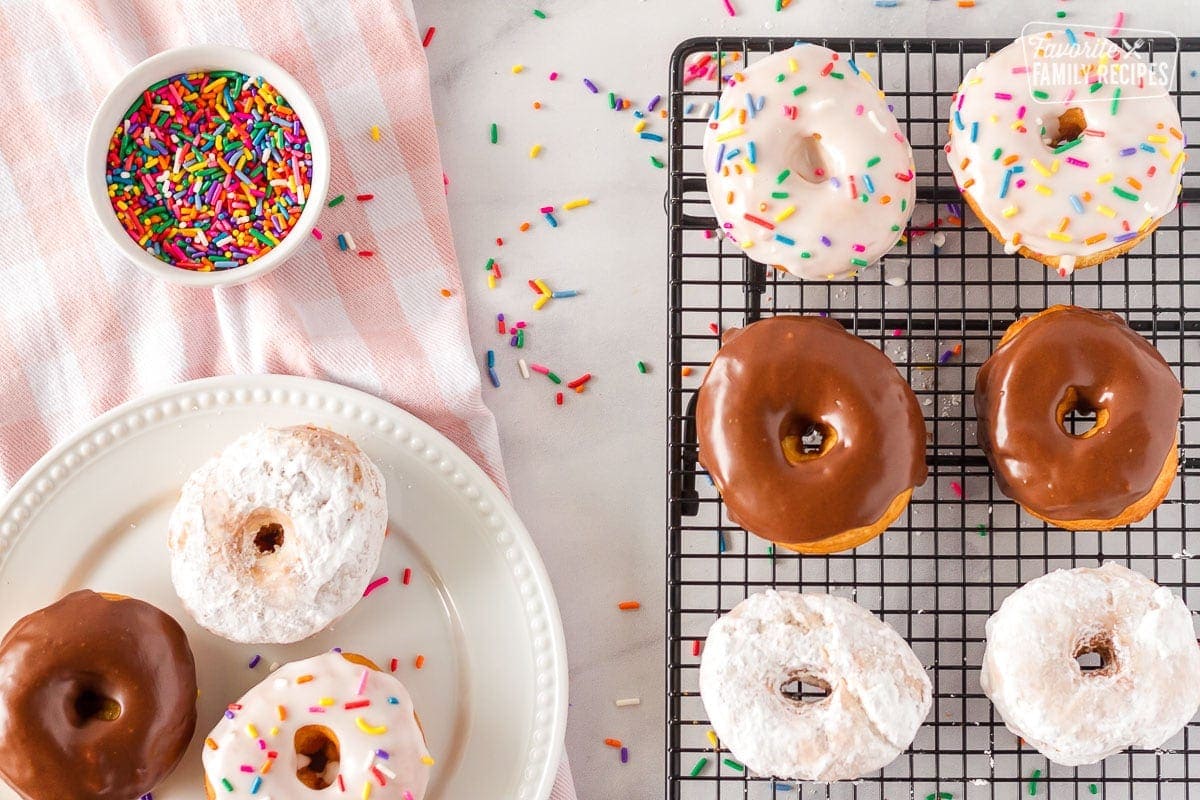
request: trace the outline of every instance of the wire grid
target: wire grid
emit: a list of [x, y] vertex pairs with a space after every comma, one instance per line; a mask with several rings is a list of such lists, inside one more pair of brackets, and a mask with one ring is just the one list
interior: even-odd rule
[[[670, 104], [668, 485], [667, 796], [679, 800], [816, 797], [900, 800], [945, 792], [962, 799], [1029, 796], [1028, 780], [1039, 770], [1038, 797], [1200, 798], [1200, 725], [1192, 724], [1157, 751], [1127, 751], [1080, 769], [1053, 765], [1007, 730], [979, 686], [985, 620], [1015, 588], [1054, 569], [1117, 561], [1182, 594], [1191, 610], [1200, 610], [1200, 573], [1190, 556], [1200, 552], [1200, 533], [1189, 532], [1188, 506], [1200, 493], [1200, 311], [1200, 278], [1184, 275], [1184, 255], [1200, 248], [1200, 187], [1196, 170], [1185, 176], [1183, 201], [1135, 251], [1064, 280], [1038, 263], [1006, 254], [969, 211], [960, 222], [946, 222], [961, 200], [941, 149], [952, 95], [965, 71], [1010, 40], [866, 39], [812, 40], [856, 58], [886, 92], [914, 149], [918, 186], [912, 236], [883, 261], [849, 282], [804, 282], [754, 264], [719, 239], [704, 236], [717, 226], [706, 197], [702, 151], [705, 105], [717, 99], [722, 83], [703, 79], [684, 85], [685, 65], [702, 53], [739, 53], [734, 69], [794, 42], [786, 38], [700, 38], [682, 43], [673, 57]], [[915, 491], [909, 510], [883, 536], [851, 552], [819, 557], [769, 551], [768, 544], [731, 523], [709, 478], [695, 462], [694, 394], [719, 342], [710, 325], [722, 330], [777, 313], [827, 313], [889, 355], [914, 387], [930, 430], [928, 481]], [[1142, 524], [1101, 534], [1048, 528], [999, 493], [976, 441], [972, 393], [977, 371], [1011, 321], [1058, 302], [1117, 311], [1170, 361], [1185, 387], [1180, 473], [1166, 501]], [[706, 715], [697, 688], [698, 659], [692, 651], [714, 620], [746, 596], [768, 588], [829, 592], [852, 598], [890, 623], [912, 646], [933, 681], [935, 700], [931, 714], [910, 748], [882, 771], [848, 784], [792, 784], [744, 773], [722, 762], [732, 754], [710, 748]], [[1152, 51], [1178, 50], [1174, 89], [1189, 142], [1200, 142], [1200, 39], [1150, 41]], [[962, 354], [937, 367], [939, 356], [959, 343]], [[710, 760], [699, 776], [689, 775], [700, 756]], [[946, 236], [935, 254], [932, 228]]]

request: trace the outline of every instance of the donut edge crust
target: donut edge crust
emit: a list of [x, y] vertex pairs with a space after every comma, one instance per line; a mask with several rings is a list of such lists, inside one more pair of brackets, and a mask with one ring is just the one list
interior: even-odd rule
[[[1089, 256], [1078, 256], [1073, 267], [1074, 271], [1098, 265], [1112, 258], [1122, 255], [1140, 244], [1155, 231], [1161, 222], [1161, 215], [1136, 237]], [[969, 193], [960, 189], [961, 196], [992, 237], [1002, 245], [1008, 244], [991, 219], [982, 213]], [[1048, 268], [1058, 270], [1061, 256], [1043, 254], [1032, 250], [1024, 245], [1018, 245], [1017, 255], [1039, 262]], [[953, 123], [947, 123], [947, 129], [950, 136], [954, 136]]]
[[814, 555], [829, 554], [857, 548], [879, 536], [905, 511], [911, 499], [914, 489], [910, 488], [896, 496], [880, 518], [870, 525], [852, 529], [827, 538], [807, 543], [787, 543], [777, 542], [778, 545], [798, 553]]
[[[1045, 516], [1023, 504], [1017, 503], [1025, 512], [1038, 519], [1068, 531], [1105, 531], [1139, 522], [1162, 503], [1173, 484], [1178, 468], [1179, 436], [1176, 432], [1175, 440], [1151, 489], [1139, 499], [1128, 506], [1117, 516], [1107, 519], [1060, 520]], [[1018, 335], [1025, 326], [1040, 317], [1072, 307], [1064, 304], [1057, 304], [1035, 314], [1022, 317], [1008, 327], [992, 354]]]

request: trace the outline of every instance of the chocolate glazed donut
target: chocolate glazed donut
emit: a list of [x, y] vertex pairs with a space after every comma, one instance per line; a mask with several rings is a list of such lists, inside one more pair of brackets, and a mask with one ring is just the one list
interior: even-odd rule
[[183, 631], [173, 618], [143, 601], [81, 590], [19, 620], [0, 643], [0, 774], [26, 800], [129, 800], [150, 792], [176, 767], [190, 740], [196, 724], [196, 683], [194, 659]]
[[834, 321], [819, 317], [779, 316], [727, 331], [700, 389], [696, 412], [700, 464], [707, 469], [724, 501], [730, 518], [747, 530], [801, 553], [827, 553], [853, 548], [877, 536], [903, 512], [914, 488], [928, 476], [925, 460], [926, 427], [915, 394], [887, 356]]
[[[1169, 490], [1177, 468], [1178, 425], [1182, 406], [1182, 389], [1170, 366], [1156, 349], [1114, 313], [1060, 305], [1014, 322], [978, 374], [975, 393], [979, 445], [986, 453], [1001, 491], [1036, 517], [1068, 530], [1106, 530], [1141, 520], [1157, 506]], [[1068, 431], [1063, 422], [1070, 412], [1093, 412], [1096, 418], [1092, 429], [1076, 434]]]

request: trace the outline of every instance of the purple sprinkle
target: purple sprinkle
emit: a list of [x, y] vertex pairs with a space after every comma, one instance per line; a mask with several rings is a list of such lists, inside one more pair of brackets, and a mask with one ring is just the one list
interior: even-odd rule
[[831, 176], [829, 180], [831, 185], [835, 189], [840, 189], [841, 183], [839, 179], [835, 176]]
[[653, 112], [661, 100], [661, 95], [657, 95], [648, 103], [647, 108], [647, 112]]
[[1119, 235], [1114, 236], [1114, 242], [1119, 243], [1127, 241], [1140, 234], [1136, 231], [1130, 231], [1132, 232], [1123, 233]]
[[1064, 160], [1069, 164], [1076, 166], [1085, 168], [1089, 167], [1089, 163], [1085, 161], [1080, 160], [1073, 157], [1068, 157]]
[[376, 756], [384, 760], [388, 760], [390, 756], [388, 752], [382, 749], [378, 749], [374, 752]]
[[1129, 156], [1135, 154], [1138, 150], [1134, 147], [1129, 147], [1123, 149], [1119, 151], [1119, 155], [1123, 156]]
[[628, 750], [626, 747], [622, 747], [620, 751], [620, 759], [622, 764], [628, 763]]
[[332, 647], [332, 652], [338, 653], [342, 653], [342, 648], [338, 647], [334, 647], [333, 649]]
[[953, 354], [953, 350], [947, 350], [940, 356], [938, 364], [945, 364], [949, 361]]
[[597, 94], [599, 91], [595, 84], [586, 77], [582, 80], [585, 86], [592, 94]]
[[225, 718], [230, 719], [234, 719], [235, 716], [233, 711], [227, 709], [224, 714]]
[[719, 172], [724, 159], [726, 147], [725, 143], [721, 143], [718, 152], [714, 168], [714, 172]]
[[248, 668], [253, 669], [260, 663], [261, 659], [261, 655], [257, 654], [248, 662]]
[[830, 239], [827, 236], [823, 235], [820, 238], [821, 243], [826, 247], [830, 247], [832, 243]]

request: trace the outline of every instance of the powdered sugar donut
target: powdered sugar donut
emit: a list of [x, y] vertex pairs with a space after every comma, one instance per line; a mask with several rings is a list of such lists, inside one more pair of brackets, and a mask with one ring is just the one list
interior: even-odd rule
[[421, 800], [425, 793], [434, 759], [429, 754], [410, 695], [402, 683], [359, 655], [332, 652], [282, 666], [229, 707], [207, 738], [203, 754], [206, 788], [209, 798], [293, 800], [316, 797], [327, 787], [334, 796], [386, 800]]
[[[1067, 28], [1023, 36], [968, 71], [953, 100], [946, 156], [964, 198], [1009, 253], [1020, 253], [1068, 275], [1075, 269], [1097, 264], [1134, 247], [1176, 206], [1186, 153], [1179, 111], [1173, 101], [1144, 58], [1108, 40]], [[1118, 80], [1141, 73], [1143, 80]]]
[[346, 613], [361, 597], [378, 564], [388, 521], [383, 475], [351, 440], [316, 426], [259, 430], [242, 436], [194, 472], [185, 483], [169, 524], [172, 582], [185, 607], [200, 625], [234, 642], [291, 643], [315, 634]]
[[[699, 669], [699, 689], [714, 730], [733, 755], [757, 773], [789, 779], [816, 781], [852, 780], [887, 765], [909, 746], [932, 706], [931, 684], [915, 654], [895, 630], [854, 602], [829, 595], [769, 591], [746, 598], [711, 627]], [[828, 689], [828, 696], [816, 702], [798, 702], [782, 694], [779, 688], [794, 680]]]
[[[1011, 731], [1054, 762], [1068, 766], [1093, 763], [1129, 747], [1156, 748], [1185, 726], [1200, 706], [1200, 655], [1190, 613], [1180, 598], [1141, 575], [1113, 562], [1098, 568], [1059, 570], [1027, 583], [1009, 596], [986, 624], [987, 640], [981, 675], [982, 687]], [[1103, 666], [1084, 672], [1076, 658], [1083, 653], [1099, 653]]]
[[912, 212], [915, 195], [914, 167], [911, 149], [883, 95], [853, 61], [819, 45], [801, 44], [762, 59], [731, 76], [713, 112], [703, 143], [710, 201], [724, 232], [752, 259], [804, 278], [827, 279], [849, 275], [877, 261], [897, 242]]

